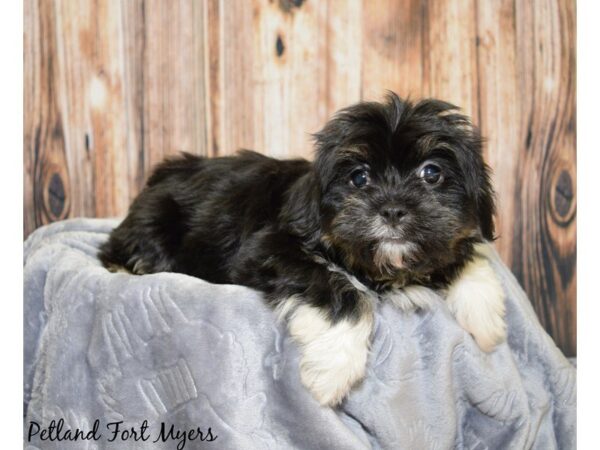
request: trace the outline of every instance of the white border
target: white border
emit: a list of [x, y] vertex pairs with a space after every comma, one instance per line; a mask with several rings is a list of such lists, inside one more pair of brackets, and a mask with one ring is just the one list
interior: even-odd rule
[[2, 287], [2, 312], [0, 316], [0, 342], [2, 342], [2, 374], [0, 396], [2, 400], [0, 446], [4, 448], [22, 448], [23, 412], [23, 384], [22, 379], [23, 369], [23, 301], [22, 245], [23, 239], [23, 7], [22, 1], [9, 1], [0, 3], [0, 40], [2, 47], [1, 89], [0, 94], [2, 134], [2, 162], [0, 166], [0, 174], [2, 198], [1, 232], [0, 236]]
[[599, 340], [600, 316], [600, 296], [598, 292], [598, 276], [595, 272], [598, 267], [598, 254], [600, 250], [600, 199], [598, 188], [600, 181], [600, 149], [598, 142], [600, 127], [598, 87], [600, 83], [598, 48], [600, 43], [599, 3], [595, 1], [579, 1], [577, 19], [577, 89], [578, 195], [578, 228], [577, 232], [578, 246], [577, 276], [578, 304], [578, 356], [577, 360], [578, 372], [578, 448], [591, 448], [598, 443], [598, 416], [594, 413], [598, 408], [600, 400], [600, 344]]

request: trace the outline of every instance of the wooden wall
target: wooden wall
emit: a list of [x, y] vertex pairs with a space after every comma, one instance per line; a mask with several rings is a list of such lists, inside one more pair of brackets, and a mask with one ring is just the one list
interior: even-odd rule
[[311, 156], [310, 133], [317, 131], [336, 109], [362, 99], [381, 99], [386, 88], [416, 98], [434, 95], [462, 106], [487, 136], [486, 156], [493, 169], [499, 204], [497, 247], [531, 297], [541, 321], [568, 355], [576, 353], [576, 265], [575, 0], [258, 0], [25, 0], [25, 90], [24, 197], [25, 236], [42, 224], [72, 216], [122, 216], [154, 164], [168, 154], [183, 150], [211, 156], [228, 154], [243, 146], [279, 157]]

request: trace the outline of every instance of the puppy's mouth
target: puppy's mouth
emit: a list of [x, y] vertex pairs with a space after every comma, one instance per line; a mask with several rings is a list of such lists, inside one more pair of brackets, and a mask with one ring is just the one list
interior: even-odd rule
[[410, 261], [410, 256], [416, 249], [416, 244], [399, 237], [388, 237], [380, 239], [375, 248], [373, 259], [375, 265], [383, 272], [389, 272], [398, 270], [407, 269]]
[[395, 245], [404, 245], [412, 242], [406, 232], [401, 228], [396, 228], [388, 227], [385, 233], [381, 233], [377, 240], [378, 244]]

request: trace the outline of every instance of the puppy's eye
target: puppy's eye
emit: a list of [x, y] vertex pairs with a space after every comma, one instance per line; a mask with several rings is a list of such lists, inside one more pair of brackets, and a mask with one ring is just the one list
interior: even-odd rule
[[419, 177], [423, 179], [426, 183], [431, 184], [436, 184], [440, 183], [443, 179], [441, 169], [437, 164], [429, 163], [422, 168], [419, 173]]
[[369, 175], [367, 170], [363, 169], [358, 169], [354, 171], [353, 171], [351, 175], [351, 182], [354, 186], [358, 188], [363, 187], [367, 185], [369, 181]]

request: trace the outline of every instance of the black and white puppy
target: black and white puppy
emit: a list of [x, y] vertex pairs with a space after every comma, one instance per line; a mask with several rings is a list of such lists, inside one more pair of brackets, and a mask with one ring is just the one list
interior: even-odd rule
[[261, 290], [279, 315], [287, 319], [289, 332], [301, 349], [301, 380], [322, 405], [337, 405], [365, 373], [376, 301], [388, 299], [404, 309], [423, 306], [422, 287], [440, 289], [460, 324], [471, 333], [483, 351], [491, 351], [505, 336], [503, 291], [479, 245], [493, 238], [494, 201], [488, 171], [482, 157], [480, 136], [468, 119], [451, 104], [431, 99], [412, 104], [390, 93], [385, 103], [360, 103], [340, 111], [316, 136], [316, 155], [314, 163], [301, 159], [281, 161], [245, 150], [236, 156], [208, 159], [187, 154], [167, 161], [158, 166], [133, 204], [126, 219], [114, 230], [98, 256], [106, 267], [141, 274], [165, 271], [186, 273], [214, 283], [235, 283]]

